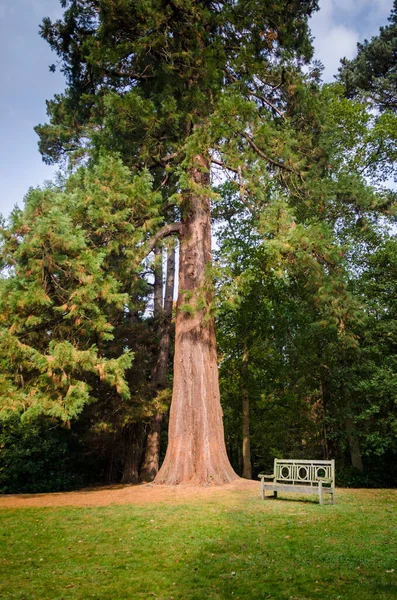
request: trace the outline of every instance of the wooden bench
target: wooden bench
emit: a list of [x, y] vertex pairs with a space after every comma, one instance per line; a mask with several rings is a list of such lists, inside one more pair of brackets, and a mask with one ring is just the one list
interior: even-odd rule
[[[308, 460], [274, 459], [274, 472], [270, 475], [260, 474], [262, 499], [264, 500], [265, 496], [265, 490], [273, 491], [276, 499], [278, 492], [295, 492], [303, 494], [315, 494], [319, 496], [319, 503], [324, 505], [324, 500], [326, 496], [330, 497], [330, 503], [335, 504], [335, 465], [334, 460], [325, 461], [323, 460]], [[271, 482], [265, 482], [265, 479], [271, 479]]]

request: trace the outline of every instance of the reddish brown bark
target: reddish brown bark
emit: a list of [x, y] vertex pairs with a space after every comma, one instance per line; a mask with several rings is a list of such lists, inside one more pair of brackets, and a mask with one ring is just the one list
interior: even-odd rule
[[202, 156], [196, 156], [194, 166], [190, 171], [193, 191], [186, 197], [183, 207], [183, 225], [180, 235], [179, 291], [177, 304], [173, 394], [170, 415], [168, 448], [164, 462], [156, 478], [156, 483], [177, 484], [183, 483], [206, 484], [223, 484], [238, 478], [229, 462], [226, 452], [220, 400], [214, 319], [208, 309], [212, 300], [212, 290], [206, 274], [211, 258], [210, 202], [206, 191], [209, 185], [209, 166]]

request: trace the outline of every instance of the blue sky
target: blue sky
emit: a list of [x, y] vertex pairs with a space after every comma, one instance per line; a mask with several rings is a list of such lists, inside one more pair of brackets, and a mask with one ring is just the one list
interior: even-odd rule
[[[64, 89], [63, 77], [58, 73], [49, 73], [48, 65], [56, 61], [56, 57], [38, 34], [38, 27], [44, 15], [54, 18], [62, 14], [59, 0], [0, 0], [0, 63], [2, 82], [0, 91], [0, 213], [6, 216], [16, 204], [22, 205], [24, 196], [30, 186], [36, 186], [53, 176], [55, 169], [47, 166], [43, 163], [37, 148], [37, 137], [33, 130], [35, 125], [46, 120], [45, 100]], [[355, 55], [357, 42], [377, 34], [380, 26], [386, 24], [393, 4], [393, 0], [320, 0], [320, 10], [313, 18], [311, 24], [316, 55], [325, 65], [324, 79], [331, 80], [337, 70], [340, 58], [344, 56], [350, 58]]]

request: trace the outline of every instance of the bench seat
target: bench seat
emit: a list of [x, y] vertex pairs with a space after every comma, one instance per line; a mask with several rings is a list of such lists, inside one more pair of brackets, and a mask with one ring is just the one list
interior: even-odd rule
[[[325, 497], [330, 498], [330, 503], [335, 504], [335, 470], [334, 461], [317, 461], [282, 459], [275, 459], [274, 466], [274, 473], [270, 475], [260, 474], [262, 499], [264, 499], [266, 491], [273, 492], [275, 499], [278, 492], [309, 494], [313, 494], [318, 495], [320, 504], [324, 504]], [[271, 478], [270, 482], [264, 481]]]

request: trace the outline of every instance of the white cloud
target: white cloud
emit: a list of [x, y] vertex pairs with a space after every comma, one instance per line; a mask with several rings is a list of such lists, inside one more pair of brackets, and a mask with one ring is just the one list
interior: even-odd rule
[[353, 58], [356, 52], [356, 48], [359, 37], [356, 31], [349, 29], [342, 25], [332, 27], [327, 31], [323, 32], [322, 35], [317, 37], [314, 44], [316, 55], [325, 66], [323, 77], [325, 81], [329, 81], [333, 80], [333, 76], [337, 74], [341, 58]]
[[[362, 14], [366, 11], [374, 12], [388, 15], [392, 8], [393, 0], [333, 0], [333, 4], [336, 9], [348, 14], [351, 16]], [[321, 5], [323, 0], [319, 0]]]
[[350, 15], [357, 14], [369, 5], [374, 4], [373, 0], [359, 0], [359, 3], [355, 0], [333, 0], [333, 4], [335, 9], [344, 13], [348, 13]]
[[61, 7], [59, 2], [52, 0], [28, 0], [28, 3], [35, 14], [40, 20], [48, 15], [51, 19], [58, 18], [63, 14], [63, 10]]
[[[320, 5], [320, 11], [314, 15], [311, 21], [311, 27], [314, 38], [315, 57], [321, 60], [325, 68], [323, 76], [325, 81], [331, 81], [338, 70], [340, 59], [344, 57], [352, 58], [356, 51], [356, 46], [359, 39], [359, 35], [358, 31], [343, 24], [338, 23], [337, 17], [340, 16], [340, 11], [336, 11], [336, 3], [342, 0], [321, 0]], [[347, 5], [352, 0], [346, 0]]]
[[332, 0], [320, 0], [319, 4], [320, 8], [314, 15], [311, 19], [310, 23], [312, 28], [317, 28], [322, 29], [327, 28], [327, 24], [331, 18], [333, 20], [333, 4]]
[[363, 24], [362, 35], [362, 39], [366, 38], [369, 39], [373, 36], [378, 34], [379, 28], [382, 24], [384, 26], [388, 24], [388, 18], [393, 7], [393, 0], [377, 0], [372, 2], [368, 0], [366, 0], [367, 10], [361, 12]]
[[338, 70], [342, 57], [353, 58], [357, 51], [356, 44], [366, 38], [370, 38], [378, 33], [380, 25], [386, 25], [388, 17], [393, 6], [393, 0], [320, 0], [320, 9], [312, 18], [310, 24], [314, 38], [315, 57], [320, 59], [325, 68], [323, 77], [325, 81], [332, 81]]

